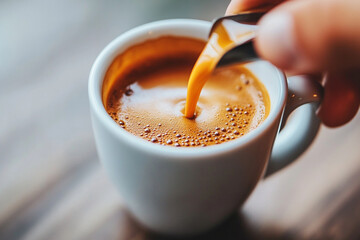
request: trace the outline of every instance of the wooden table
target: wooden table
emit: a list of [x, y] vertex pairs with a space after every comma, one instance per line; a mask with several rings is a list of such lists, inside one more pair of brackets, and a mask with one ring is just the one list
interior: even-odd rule
[[[175, 18], [196, 18], [209, 20], [222, 15], [228, 2], [215, 0], [181, 1], [158, 0], [150, 1], [110, 1], [92, 0], [88, 1], [74, 0], [53, 1], [27, 0], [20, 1], [2, 0], [0, 4], [0, 196], [0, 240], [26, 239], [30, 240], [67, 239], [115, 239], [122, 240], [169, 239], [146, 231], [133, 221], [126, 211], [121, 198], [105, 175], [98, 161], [90, 121], [87, 94], [87, 79], [90, 68], [96, 56], [107, 43], [124, 31], [140, 24], [160, 19]], [[243, 208], [222, 225], [196, 239], [360, 239], [360, 113], [352, 122], [342, 128], [330, 129], [323, 127], [311, 148], [293, 164], [282, 171], [261, 182]]]

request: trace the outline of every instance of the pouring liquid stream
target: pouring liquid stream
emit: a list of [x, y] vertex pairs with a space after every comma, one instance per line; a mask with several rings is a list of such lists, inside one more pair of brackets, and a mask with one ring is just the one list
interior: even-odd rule
[[255, 34], [255, 30], [254, 26], [239, 23], [229, 19], [224, 19], [221, 23], [217, 25], [211, 34], [207, 43], [195, 64], [193, 68], [188, 82], [187, 93], [184, 115], [185, 117], [190, 119], [195, 117], [196, 113], [196, 107], [203, 87], [208, 79], [211, 75], [220, 59], [226, 52], [239, 45], [246, 42], [250, 39], [254, 38]]

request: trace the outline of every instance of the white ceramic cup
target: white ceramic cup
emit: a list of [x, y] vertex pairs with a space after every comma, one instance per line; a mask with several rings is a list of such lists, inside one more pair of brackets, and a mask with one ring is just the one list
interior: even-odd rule
[[[183, 36], [206, 40], [211, 26], [211, 22], [185, 19], [175, 19], [155, 22], [138, 27], [123, 34], [110, 43], [100, 54], [93, 65], [89, 79], [89, 96], [93, 128], [99, 157], [110, 178], [117, 188], [130, 211], [140, 223], [153, 230], [168, 234], [195, 234], [208, 230], [226, 218], [244, 202], [264, 175], [269, 162], [268, 173], [276, 171], [295, 159], [310, 145], [318, 130], [320, 123], [315, 114], [315, 106], [321, 94], [321, 87], [310, 80], [300, 77], [293, 78], [288, 84], [283, 73], [266, 61], [256, 61], [246, 65], [267, 88], [270, 97], [271, 107], [268, 117], [261, 125], [241, 138], [214, 146], [190, 148], [178, 148], [151, 143], [131, 134], [117, 125], [107, 113], [102, 102], [102, 84], [106, 71], [116, 56], [135, 44], [166, 35]], [[309, 102], [315, 102], [315, 104], [305, 104], [297, 110], [279, 134], [279, 130], [282, 116], [288, 116], [291, 111], [300, 105]]]

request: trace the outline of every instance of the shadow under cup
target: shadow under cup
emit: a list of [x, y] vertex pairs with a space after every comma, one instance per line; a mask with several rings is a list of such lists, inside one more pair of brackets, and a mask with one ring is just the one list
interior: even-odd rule
[[265, 86], [269, 94], [271, 107], [269, 114], [262, 124], [244, 136], [228, 142], [203, 148], [178, 148], [158, 145], [139, 138], [131, 134], [117, 125], [107, 113], [102, 102], [103, 80], [109, 66], [116, 57], [130, 47], [147, 40], [169, 35], [187, 37], [206, 40], [211, 24], [205, 21], [180, 19], [161, 21], [143, 25], [121, 35], [107, 46], [101, 53], [96, 60], [91, 71], [89, 81], [89, 95], [91, 114], [97, 149], [101, 161], [108, 175], [119, 191], [123, 200], [136, 219], [146, 227], [159, 232], [169, 234], [196, 234], [206, 231], [221, 222], [240, 206], [245, 201], [265, 172], [284, 108], [287, 94], [287, 83], [283, 74], [269, 63], [262, 61], [253, 62], [245, 65]]

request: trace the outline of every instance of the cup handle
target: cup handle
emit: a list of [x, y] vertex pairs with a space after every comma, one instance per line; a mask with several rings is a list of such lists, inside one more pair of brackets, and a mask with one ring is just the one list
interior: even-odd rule
[[[288, 165], [304, 152], [310, 145], [317, 134], [321, 123], [316, 114], [317, 109], [323, 97], [323, 88], [320, 83], [308, 76], [294, 76], [288, 78], [288, 94], [286, 106], [284, 110], [279, 132], [274, 143], [272, 153], [265, 176], [268, 176]], [[292, 116], [288, 118], [291, 113], [299, 107], [299, 109], [294, 112]]]

